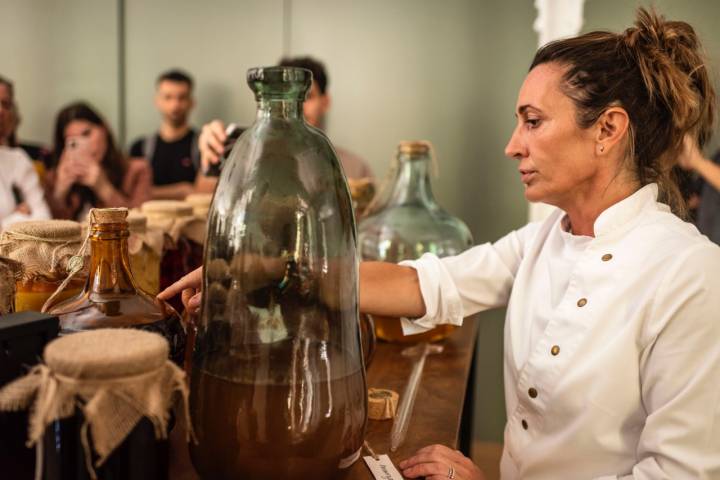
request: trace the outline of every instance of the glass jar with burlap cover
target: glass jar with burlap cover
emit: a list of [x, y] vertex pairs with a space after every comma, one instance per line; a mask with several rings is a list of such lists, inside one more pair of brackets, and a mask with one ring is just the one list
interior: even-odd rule
[[[192, 270], [202, 265], [203, 257], [203, 246], [205, 235], [206, 223], [193, 215], [193, 206], [183, 201], [163, 200], [154, 200], [143, 203], [141, 211], [147, 218], [147, 225], [152, 228], [159, 228], [164, 232], [165, 238], [161, 262], [160, 285], [160, 290], [164, 289]], [[171, 303], [179, 312], [182, 308], [182, 303], [178, 300]]]
[[131, 210], [127, 218], [130, 234], [128, 241], [128, 249], [132, 274], [139, 287], [152, 295], [156, 295], [160, 288], [160, 264], [162, 256], [164, 241], [164, 233], [161, 229], [154, 227], [149, 227], [147, 217], [138, 210]]
[[[0, 256], [22, 263], [23, 270], [22, 277], [16, 281], [15, 311], [40, 311], [43, 305], [68, 275], [70, 260], [79, 252], [82, 242], [82, 232], [80, 223], [66, 220], [49, 220], [21, 222], [11, 225], [0, 234]], [[77, 273], [58, 298], [64, 299], [75, 295], [82, 290], [87, 274], [86, 269]]]
[[192, 206], [193, 210], [193, 214], [204, 221], [206, 220], [208, 215], [211, 203], [213, 198], [213, 194], [209, 193], [195, 193], [186, 196], [185, 201]]
[[153, 480], [167, 477], [167, 449], [159, 441], [166, 438], [172, 410], [186, 426], [189, 440], [192, 435], [189, 418], [188, 395], [185, 373], [168, 359], [169, 346], [161, 335], [133, 329], [99, 329], [61, 337], [48, 344], [44, 351], [44, 362], [35, 367], [25, 376], [9, 384], [0, 391], [0, 411], [30, 410], [28, 445], [37, 445], [42, 463], [35, 466], [45, 478], [86, 478], [87, 473], [93, 478], [131, 478], [135, 480]]
[[5, 258], [0, 257], [0, 316], [12, 313], [14, 312], [14, 306], [16, 283], [22, 276], [22, 265], [18, 262]]

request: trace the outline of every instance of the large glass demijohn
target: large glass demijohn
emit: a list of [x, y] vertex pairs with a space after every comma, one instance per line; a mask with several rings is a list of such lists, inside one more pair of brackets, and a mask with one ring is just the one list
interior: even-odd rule
[[255, 123], [241, 135], [224, 165], [209, 215], [203, 279], [203, 296], [191, 378], [191, 412], [198, 443], [190, 445], [192, 461], [203, 479], [283, 479], [340, 478], [360, 455], [367, 419], [367, 394], [358, 323], [358, 258], [351, 200], [345, 177], [332, 146], [323, 133], [309, 126], [303, 119], [303, 101], [313, 79], [309, 70], [286, 67], [249, 69], [247, 79], [258, 103]]
[[[432, 162], [432, 147], [428, 141], [404, 141], [399, 144], [393, 169], [394, 175], [374, 208], [359, 224], [359, 243], [363, 260], [395, 262], [416, 259], [426, 253], [432, 253], [440, 257], [457, 255], [471, 246], [473, 239], [467, 226], [459, 219], [451, 215], [437, 203], [431, 190], [430, 173]], [[455, 328], [451, 325], [441, 325], [427, 332], [408, 336], [403, 335], [400, 320], [396, 318], [373, 316], [378, 339], [399, 342], [434, 341], [444, 338]]]

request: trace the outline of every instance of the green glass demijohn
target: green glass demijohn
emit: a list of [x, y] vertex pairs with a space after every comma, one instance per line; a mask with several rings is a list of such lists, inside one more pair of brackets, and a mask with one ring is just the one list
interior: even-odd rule
[[[432, 146], [427, 141], [404, 141], [399, 144], [393, 169], [394, 173], [377, 207], [370, 206], [371, 213], [360, 222], [358, 238], [363, 260], [395, 262], [416, 259], [427, 253], [432, 253], [440, 257], [457, 255], [472, 245], [473, 239], [468, 227], [460, 220], [446, 212], [436, 201], [432, 192], [430, 179]], [[423, 334], [403, 336], [399, 320], [374, 316], [377, 337], [389, 341], [407, 342], [440, 340], [452, 331], [452, 326], [441, 326]]]
[[255, 123], [239, 137], [222, 170], [209, 214], [203, 278], [203, 297], [192, 364], [191, 389], [191, 414], [198, 442], [190, 445], [191, 458], [202, 479], [283, 479], [340, 478], [359, 457], [367, 421], [367, 392], [358, 321], [358, 257], [351, 199], [343, 171], [330, 142], [322, 132], [308, 125], [303, 119], [303, 101], [313, 79], [309, 70], [287, 67], [249, 69], [247, 79], [258, 103]]

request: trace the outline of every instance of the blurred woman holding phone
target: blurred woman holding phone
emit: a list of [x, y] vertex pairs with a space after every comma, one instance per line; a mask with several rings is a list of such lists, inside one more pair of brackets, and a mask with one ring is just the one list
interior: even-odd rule
[[117, 147], [112, 134], [103, 118], [90, 105], [81, 102], [68, 105], [59, 112], [55, 123], [54, 138], [53, 166], [49, 171], [47, 177], [47, 195], [54, 217], [81, 221], [92, 207], [137, 207], [150, 198], [152, 182], [152, 172], [147, 162], [141, 159], [126, 159]]

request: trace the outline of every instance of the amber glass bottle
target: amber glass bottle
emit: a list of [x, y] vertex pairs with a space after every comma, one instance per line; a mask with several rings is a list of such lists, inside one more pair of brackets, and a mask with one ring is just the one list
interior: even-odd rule
[[128, 249], [129, 228], [126, 221], [127, 209], [121, 209], [97, 209], [92, 211], [90, 222], [90, 262], [88, 278], [83, 291], [76, 296], [62, 302], [49, 306], [48, 312], [60, 316], [61, 335], [79, 331], [103, 328], [131, 327], [158, 333], [165, 337], [170, 345], [170, 357], [181, 366], [184, 357], [186, 334], [179, 315], [169, 304], [156, 299], [137, 287], [131, 272]]

